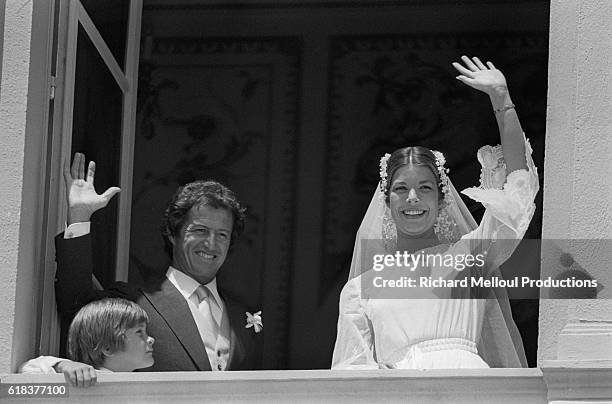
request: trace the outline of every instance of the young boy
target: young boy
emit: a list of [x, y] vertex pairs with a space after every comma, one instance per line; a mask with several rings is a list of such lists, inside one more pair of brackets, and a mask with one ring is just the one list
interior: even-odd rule
[[106, 372], [127, 372], [152, 366], [154, 362], [153, 355], [153, 337], [148, 336], [146, 330], [148, 319], [146, 312], [136, 303], [121, 298], [109, 298], [89, 303], [78, 312], [70, 326], [68, 334], [68, 354], [71, 360], [47, 356], [42, 356], [27, 362], [19, 369], [23, 373], [63, 373], [73, 386], [86, 387], [96, 383], [96, 370]]

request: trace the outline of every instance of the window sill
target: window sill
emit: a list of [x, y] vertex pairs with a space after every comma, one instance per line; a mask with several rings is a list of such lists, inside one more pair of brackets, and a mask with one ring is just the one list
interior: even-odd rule
[[[329, 401], [361, 402], [384, 401], [446, 402], [547, 403], [547, 391], [542, 371], [538, 369], [472, 369], [468, 370], [372, 370], [350, 371], [308, 370], [243, 372], [180, 372], [99, 374], [97, 386], [89, 388], [69, 388], [69, 397], [65, 402], [109, 403], [116, 404], [124, 402], [136, 403], [167, 402], [177, 403], [210, 401], [257, 402], [284, 401], [298, 402]], [[3, 383], [63, 383], [63, 375], [34, 375], [13, 374], [1, 376]], [[14, 402], [23, 402], [21, 398]]]
[[[86, 388], [69, 388], [69, 397], [61, 402], [78, 403], [102, 403], [106, 404], [168, 402], [173, 404], [195, 402], [262, 402], [279, 401], [302, 402], [371, 402], [376, 401], [482, 403], [518, 403], [522, 404], [590, 400], [612, 400], [612, 361], [556, 361], [544, 361], [542, 369], [474, 369], [452, 370], [368, 370], [352, 371], [308, 370], [234, 372], [177, 372], [141, 373], [99, 373], [97, 386]], [[0, 376], [2, 383], [63, 383], [63, 375], [4, 374]], [[24, 402], [22, 397], [2, 402]]]

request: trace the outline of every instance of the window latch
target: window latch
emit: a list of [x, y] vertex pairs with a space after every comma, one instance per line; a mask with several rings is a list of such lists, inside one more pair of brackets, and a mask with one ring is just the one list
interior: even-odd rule
[[56, 82], [56, 76], [51, 76], [50, 79], [50, 89], [49, 96], [50, 100], [54, 100], [55, 96]]

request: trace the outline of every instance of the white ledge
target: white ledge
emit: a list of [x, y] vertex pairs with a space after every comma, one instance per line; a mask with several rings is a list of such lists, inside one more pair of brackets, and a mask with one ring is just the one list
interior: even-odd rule
[[[279, 401], [304, 402], [369, 402], [376, 401], [436, 403], [442, 402], [465, 403], [547, 403], [547, 391], [541, 371], [537, 369], [463, 369], [459, 370], [371, 370], [349, 371], [309, 370], [238, 372], [179, 372], [99, 374], [97, 385], [90, 388], [70, 388], [68, 399], [61, 402], [80, 403], [136, 403], [169, 402], [174, 404], [192, 402], [262, 402]], [[63, 381], [63, 375], [33, 375], [12, 374], [0, 376], [2, 383], [58, 383]], [[23, 402], [22, 398], [13, 402]]]
[[548, 391], [548, 398], [549, 402], [558, 401], [566, 402], [570, 400], [592, 400], [612, 402], [612, 360], [550, 360], [543, 362], [542, 370]]

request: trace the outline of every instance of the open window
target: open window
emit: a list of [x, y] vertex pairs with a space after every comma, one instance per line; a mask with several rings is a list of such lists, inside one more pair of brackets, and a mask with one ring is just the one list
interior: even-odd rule
[[133, 151], [142, 0], [115, 0], [102, 2], [91, 0], [56, 0], [56, 61], [52, 92], [53, 103], [52, 140], [49, 144], [49, 157], [48, 222], [46, 228], [45, 270], [40, 348], [41, 352], [57, 352], [59, 332], [54, 295], [54, 275], [55, 271], [53, 237], [64, 229], [66, 213], [65, 189], [62, 176], [62, 162], [71, 159], [75, 151], [84, 152], [88, 160], [95, 160], [100, 168], [96, 170], [96, 186], [98, 190], [117, 184], [121, 187], [121, 195], [109, 204], [108, 208], [91, 218], [95, 229], [93, 236], [96, 241], [94, 281], [103, 285], [112, 280], [127, 280]]
[[[545, 121], [548, 42], [548, 2], [535, 0], [515, 5], [503, 1], [439, 2], [304, 1], [128, 0], [56, 0], [58, 27], [57, 66], [50, 163], [47, 240], [64, 229], [65, 200], [60, 163], [78, 150], [97, 163], [96, 190], [119, 184], [122, 190], [107, 208], [93, 216], [96, 276], [102, 286], [112, 280], [134, 280], [168, 269], [158, 223], [168, 199], [177, 186], [197, 178], [214, 178], [229, 185], [250, 208], [246, 231], [220, 273], [220, 281], [231, 285], [233, 295], [263, 309], [266, 325], [264, 353], [268, 368], [328, 368], [337, 324], [338, 295], [345, 282], [357, 227], [378, 180], [377, 160], [384, 148], [421, 142], [449, 153], [454, 183], [461, 188], [477, 184], [479, 171], [473, 155], [480, 145], [498, 141], [495, 123], [486, 99], [456, 86], [450, 62], [467, 51], [496, 61], [513, 81], [521, 118], [542, 167]], [[41, 352], [54, 352], [59, 343], [53, 291], [54, 251], [51, 241], [45, 251], [44, 307], [42, 315]], [[520, 304], [515, 311], [525, 323], [525, 343], [534, 359], [537, 336], [537, 303]], [[537, 238], [539, 216], [532, 225]]]

